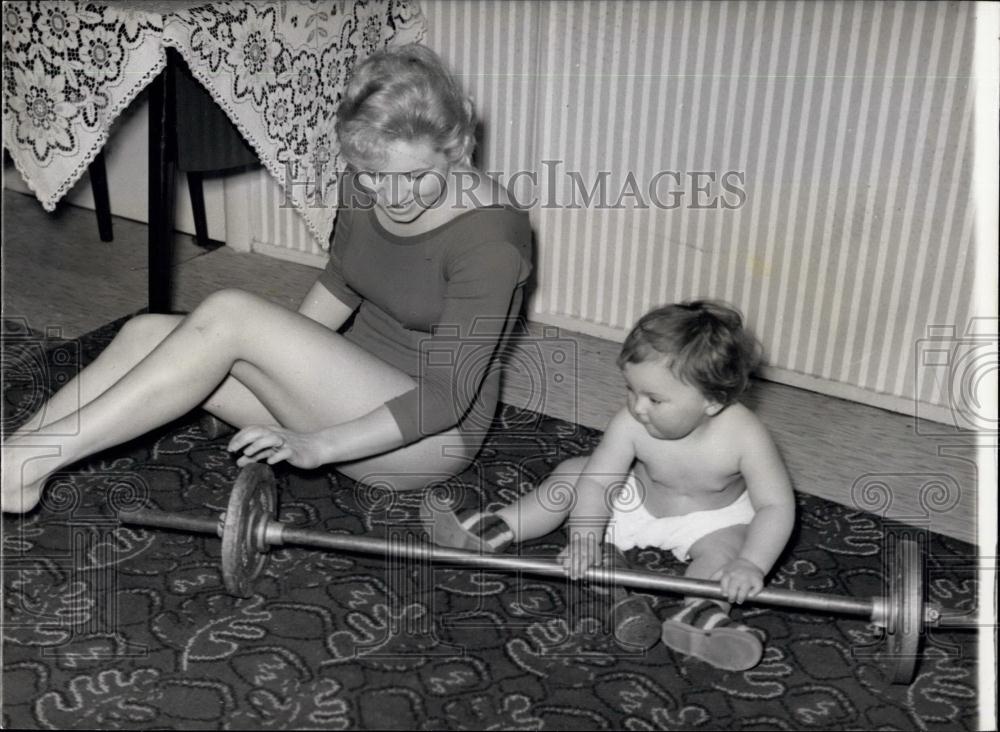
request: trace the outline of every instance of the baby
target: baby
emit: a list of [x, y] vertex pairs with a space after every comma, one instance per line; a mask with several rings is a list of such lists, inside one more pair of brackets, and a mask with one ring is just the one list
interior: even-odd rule
[[[613, 417], [593, 455], [565, 460], [536, 490], [494, 513], [459, 516], [449, 511], [432, 511], [428, 517], [432, 540], [448, 546], [498, 552], [511, 543], [544, 536], [567, 521], [568, 542], [559, 559], [574, 580], [605, 561], [607, 544], [622, 550], [638, 547], [669, 549], [680, 561], [689, 561], [684, 576], [718, 581], [729, 602], [739, 603], [761, 591], [766, 576], [784, 548], [793, 528], [795, 500], [785, 466], [765, 426], [739, 399], [757, 359], [758, 347], [735, 310], [709, 300], [664, 306], [643, 316], [627, 337], [618, 359], [627, 387], [627, 404]], [[686, 597], [684, 604], [662, 622], [660, 638], [667, 646], [728, 670], [743, 670], [757, 665], [764, 651], [758, 631], [730, 620], [728, 602]]]

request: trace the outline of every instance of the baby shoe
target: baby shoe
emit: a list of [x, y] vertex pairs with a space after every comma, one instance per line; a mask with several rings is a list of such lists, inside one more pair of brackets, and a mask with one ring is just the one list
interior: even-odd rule
[[421, 518], [430, 541], [435, 544], [447, 547], [487, 553], [500, 553], [512, 542], [514, 535], [507, 523], [494, 513], [469, 511], [461, 514], [451, 509], [431, 507], [424, 503], [421, 508]]
[[661, 638], [664, 644], [675, 651], [698, 658], [720, 669], [738, 671], [750, 669], [758, 664], [763, 654], [764, 632], [736, 622], [715, 602], [706, 599], [684, 605], [680, 611], [666, 619], [662, 624]]

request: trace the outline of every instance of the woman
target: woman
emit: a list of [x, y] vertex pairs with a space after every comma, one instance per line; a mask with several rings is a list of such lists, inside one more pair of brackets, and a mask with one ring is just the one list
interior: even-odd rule
[[[12, 435], [4, 447], [3, 511], [25, 512], [37, 504], [46, 477], [70, 463], [144, 433], [199, 406], [241, 430], [229, 442], [241, 465], [258, 459], [310, 468], [330, 463], [355, 480], [388, 482], [399, 490], [418, 488], [461, 472], [475, 456], [496, 407], [499, 385], [496, 357], [517, 316], [530, 266], [530, 229], [526, 212], [512, 208], [505, 190], [470, 166], [474, 124], [471, 105], [433, 52], [413, 44], [375, 54], [357, 67], [338, 111], [337, 135], [351, 174], [341, 181], [342, 204], [328, 266], [294, 313], [248, 292], [227, 289], [211, 295], [188, 316], [140, 315], [127, 322], [106, 350], [42, 408], [43, 426]], [[356, 311], [353, 325], [344, 335], [337, 332]]]

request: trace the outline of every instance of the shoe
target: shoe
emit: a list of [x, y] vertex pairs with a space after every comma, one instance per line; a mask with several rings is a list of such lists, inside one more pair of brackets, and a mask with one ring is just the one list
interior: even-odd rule
[[460, 515], [452, 509], [431, 508], [426, 502], [421, 507], [421, 518], [430, 542], [441, 546], [485, 553], [500, 553], [512, 542], [514, 535], [504, 520], [492, 513], [470, 512]]
[[661, 637], [661, 624], [646, 599], [640, 596], [631, 594], [615, 604], [612, 609], [613, 631], [614, 640], [623, 650], [632, 651], [640, 650], [645, 651], [651, 649]]
[[685, 606], [682, 610], [664, 621], [661, 626], [661, 639], [664, 644], [675, 651], [698, 658], [720, 669], [735, 671], [743, 671], [755, 667], [763, 656], [763, 632], [736, 622], [717, 604], [709, 600], [702, 600]]
[[200, 420], [200, 428], [208, 435], [209, 439], [213, 441], [222, 437], [228, 437], [236, 432], [235, 428], [211, 414], [205, 413]]

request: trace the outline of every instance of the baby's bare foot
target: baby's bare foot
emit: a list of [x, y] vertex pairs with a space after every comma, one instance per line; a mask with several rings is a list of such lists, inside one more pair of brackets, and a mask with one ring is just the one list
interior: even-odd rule
[[6, 513], [25, 513], [33, 509], [39, 501], [45, 480], [58, 466], [59, 447], [51, 445], [35, 445], [18, 441], [11, 441], [2, 446], [2, 490], [0, 490], [0, 509]]

